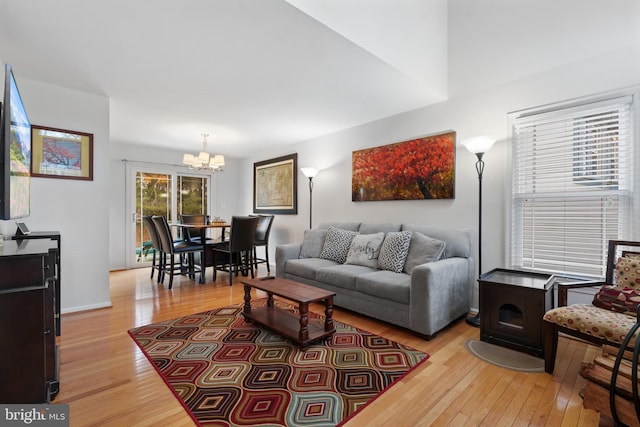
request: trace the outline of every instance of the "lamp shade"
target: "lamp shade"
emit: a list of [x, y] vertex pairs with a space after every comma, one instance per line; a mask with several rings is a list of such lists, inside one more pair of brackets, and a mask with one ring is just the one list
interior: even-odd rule
[[474, 154], [487, 152], [494, 144], [496, 142], [495, 139], [489, 136], [479, 136], [466, 139], [462, 141], [462, 145], [469, 151]]
[[302, 173], [308, 178], [312, 178], [316, 176], [318, 172], [318, 170], [314, 168], [308, 167], [303, 167], [305, 168], [301, 168]]

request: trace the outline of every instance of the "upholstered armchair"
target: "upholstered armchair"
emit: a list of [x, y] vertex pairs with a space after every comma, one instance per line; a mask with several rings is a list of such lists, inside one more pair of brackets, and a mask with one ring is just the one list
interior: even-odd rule
[[[607, 344], [620, 347], [627, 334], [636, 322], [637, 307], [640, 302], [640, 242], [611, 240], [608, 246], [606, 276], [604, 282], [599, 281], [563, 284], [558, 284], [558, 307], [548, 311], [544, 316], [544, 344], [545, 372], [553, 373], [557, 351], [559, 332], [574, 336], [597, 345]], [[587, 286], [600, 288], [594, 297], [592, 304], [577, 304], [567, 305], [567, 290]], [[632, 349], [635, 344], [635, 339], [628, 344]]]

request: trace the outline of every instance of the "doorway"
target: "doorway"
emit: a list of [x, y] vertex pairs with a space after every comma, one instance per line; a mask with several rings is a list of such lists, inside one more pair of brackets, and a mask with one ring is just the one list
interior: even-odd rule
[[[143, 216], [154, 215], [165, 216], [169, 223], [177, 223], [181, 214], [209, 214], [211, 179], [210, 175], [187, 174], [165, 169], [161, 167], [137, 166], [128, 164], [127, 205], [127, 212], [131, 212], [131, 219], [127, 223], [126, 237], [127, 241], [126, 268], [132, 268], [145, 267], [150, 265], [153, 258], [154, 250], [151, 244], [150, 236], [142, 221]], [[172, 229], [175, 238], [179, 237], [176, 230]]]

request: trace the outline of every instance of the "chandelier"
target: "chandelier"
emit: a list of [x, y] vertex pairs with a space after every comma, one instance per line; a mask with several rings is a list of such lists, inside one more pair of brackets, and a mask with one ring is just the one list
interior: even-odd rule
[[207, 151], [207, 137], [210, 135], [206, 133], [202, 133], [203, 139], [203, 150], [196, 155], [186, 153], [183, 157], [183, 164], [187, 165], [189, 169], [194, 170], [210, 169], [214, 171], [222, 171], [225, 164], [224, 155], [210, 155]]

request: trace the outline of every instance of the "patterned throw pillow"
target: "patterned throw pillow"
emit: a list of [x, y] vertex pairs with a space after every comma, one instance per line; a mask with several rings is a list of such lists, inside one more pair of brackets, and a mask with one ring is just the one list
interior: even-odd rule
[[615, 283], [618, 288], [631, 288], [640, 289], [640, 256], [625, 256], [618, 258], [615, 268]]
[[408, 254], [412, 233], [411, 231], [403, 231], [401, 232], [391, 232], [387, 234], [382, 244], [378, 260], [379, 268], [382, 269], [392, 271], [398, 273], [402, 272]]
[[636, 316], [638, 304], [640, 303], [640, 290], [631, 288], [621, 288], [613, 286], [605, 285], [594, 295], [593, 305], [602, 308], [616, 312], [623, 313], [634, 316]]
[[329, 227], [320, 256], [320, 258], [331, 260], [340, 263], [345, 263], [353, 238], [359, 233], [357, 232], [345, 230], [333, 227]]
[[381, 246], [384, 239], [384, 232], [379, 232], [374, 234], [360, 234], [354, 237], [351, 243], [347, 258], [345, 263], [366, 266], [374, 268], [378, 268], [378, 260]]

